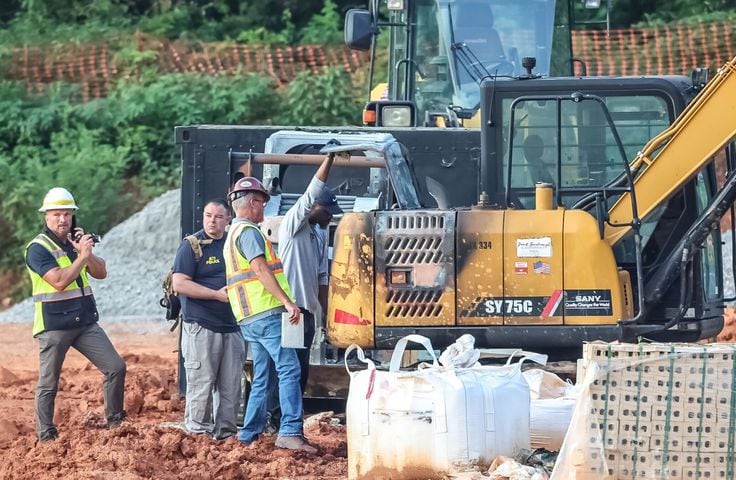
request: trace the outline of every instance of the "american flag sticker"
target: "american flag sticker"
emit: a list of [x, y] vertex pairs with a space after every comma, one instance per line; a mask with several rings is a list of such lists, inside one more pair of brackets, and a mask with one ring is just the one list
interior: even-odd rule
[[515, 262], [514, 271], [517, 274], [527, 274], [528, 272], [528, 262]]
[[541, 261], [538, 261], [533, 263], [533, 269], [534, 273], [543, 274], [551, 274], [551, 267], [550, 263]]

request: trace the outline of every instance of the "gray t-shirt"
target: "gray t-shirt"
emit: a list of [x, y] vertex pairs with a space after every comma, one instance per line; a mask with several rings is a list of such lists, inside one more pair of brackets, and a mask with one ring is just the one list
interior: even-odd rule
[[[236, 244], [239, 251], [249, 262], [259, 256], [265, 256], [265, 243], [262, 235], [253, 228], [245, 228], [241, 233]], [[257, 225], [244, 218], [237, 218], [233, 221], [233, 225], [237, 222], [244, 222], [257, 228], [259, 228]]]
[[[263, 236], [253, 228], [244, 228], [237, 240], [236, 245], [239, 251], [249, 262], [260, 256], [265, 256], [266, 248]], [[282, 306], [241, 319], [241, 324], [246, 324], [272, 315], [278, 313], [284, 312], [287, 310]], [[233, 226], [237, 223], [244, 222], [259, 229], [258, 225], [244, 218], [236, 217], [232, 222]]]
[[318, 294], [320, 285], [328, 285], [328, 244], [326, 231], [317, 225], [310, 224], [308, 220], [309, 213], [317, 198], [326, 186], [322, 181], [313, 177], [305, 192], [286, 213], [279, 227], [278, 238], [279, 242], [278, 251], [283, 264], [286, 275], [297, 305], [308, 310], [314, 314], [320, 310]]

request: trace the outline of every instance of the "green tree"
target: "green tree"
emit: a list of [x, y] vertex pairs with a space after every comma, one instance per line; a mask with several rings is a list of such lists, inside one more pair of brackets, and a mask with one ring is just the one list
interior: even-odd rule
[[356, 125], [360, 123], [362, 109], [360, 100], [354, 95], [358, 93], [352, 84], [351, 79], [341, 68], [330, 68], [322, 75], [316, 76], [309, 72], [300, 72], [297, 77], [288, 84], [283, 112], [278, 123], [294, 125]]
[[301, 31], [301, 43], [308, 44], [312, 43], [317, 44], [340, 44], [343, 40], [342, 23], [342, 19], [337, 9], [337, 5], [331, 0], [325, 0], [324, 5], [319, 14], [312, 17], [309, 22]]
[[[282, 33], [293, 27], [297, 32], [311, 23], [314, 12], [333, 10], [340, 19], [348, 8], [367, 5], [367, 1], [343, 0], [327, 0], [333, 7], [328, 8], [324, 0], [262, 0], [252, 1], [224, 0], [7, 0], [0, 12], [0, 26], [7, 26], [6, 31], [0, 31], [0, 44], [43, 43], [53, 39], [62, 40], [87, 40], [92, 38], [107, 37], [139, 31], [169, 38], [184, 38], [205, 41], [230, 40], [239, 38], [244, 31], [261, 31], [264, 38], [268, 37], [267, 33]], [[273, 12], [285, 12], [289, 15], [273, 15]], [[294, 34], [289, 41], [294, 41], [298, 38]]]
[[[732, 12], [736, 9], [736, 0], [616, 0], [612, 3], [611, 22], [614, 27], [627, 27], [639, 24], [650, 24], [663, 23], [693, 19], [704, 18], [717, 12], [725, 13]], [[600, 20], [605, 19], [605, 10], [606, 0], [602, 0], [600, 9], [596, 11], [586, 11], [578, 1], [574, 3], [579, 16], [586, 18], [593, 14]]]

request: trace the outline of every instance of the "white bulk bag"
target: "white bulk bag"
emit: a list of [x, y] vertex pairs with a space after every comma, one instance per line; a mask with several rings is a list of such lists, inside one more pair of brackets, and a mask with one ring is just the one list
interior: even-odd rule
[[543, 399], [532, 399], [530, 407], [530, 425], [531, 447], [535, 449], [539, 448], [543, 448], [550, 451], [558, 451], [560, 450], [573, 416], [574, 408], [577, 400], [574, 398], [545, 398]]
[[[389, 371], [378, 371], [371, 359], [366, 359], [360, 347], [353, 345], [346, 350], [345, 357], [353, 350], [357, 350], [358, 358], [368, 366], [365, 370], [351, 372], [346, 364], [351, 378], [346, 410], [348, 449], [348, 475], [350, 479], [377, 477], [397, 479], [434, 478], [448, 474], [488, 467], [497, 455], [513, 456], [521, 449], [530, 447], [529, 419], [530, 397], [528, 385], [521, 373], [521, 363], [502, 366], [480, 366], [462, 369], [440, 367], [428, 338], [417, 335], [409, 335], [398, 342], [394, 350]], [[407, 373], [398, 370], [408, 340], [420, 343], [432, 355], [432, 366]]]
[[569, 426], [571, 422], [574, 408], [578, 394], [575, 386], [563, 380], [555, 374], [538, 369], [532, 369], [522, 372], [530, 387], [531, 398], [530, 419], [531, 448], [542, 448], [552, 451], [559, 451]]

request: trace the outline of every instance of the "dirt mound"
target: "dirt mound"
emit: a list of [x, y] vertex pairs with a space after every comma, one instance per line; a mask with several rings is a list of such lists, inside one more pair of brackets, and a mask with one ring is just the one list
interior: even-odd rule
[[189, 435], [178, 428], [183, 418], [184, 403], [179, 399], [176, 381], [176, 334], [167, 331], [151, 332], [130, 324], [104, 327], [127, 363], [126, 403], [129, 419], [117, 428], [107, 429], [104, 417], [101, 382], [103, 377], [84, 357], [71, 351], [64, 366], [56, 402], [55, 420], [60, 432], [56, 442], [37, 443], [34, 427], [34, 395], [37, 378], [37, 347], [30, 334], [30, 325], [0, 324], [0, 336], [10, 340], [0, 354], [0, 438], [0, 478], [25, 479], [50, 478], [99, 479], [200, 479], [204, 478], [293, 479], [345, 479], [347, 474], [346, 428], [327, 412], [305, 422], [305, 435], [321, 451], [314, 455], [274, 448], [275, 436], [265, 436], [247, 447], [235, 439], [216, 441], [204, 436]]

